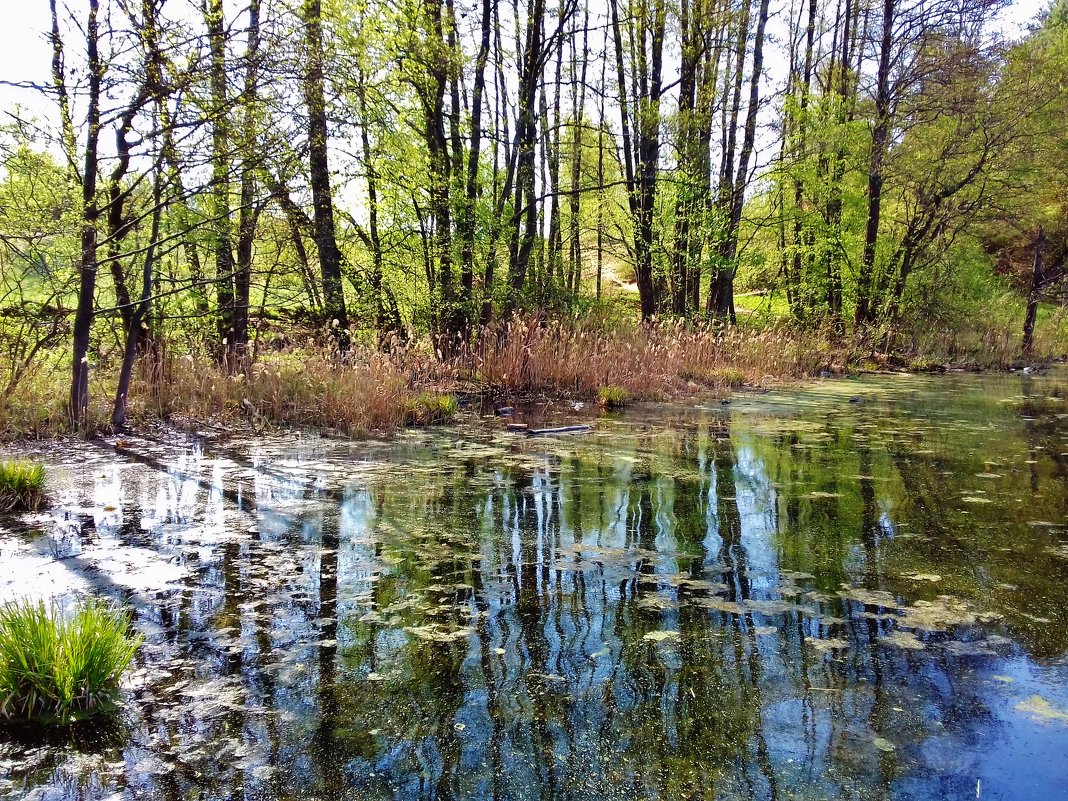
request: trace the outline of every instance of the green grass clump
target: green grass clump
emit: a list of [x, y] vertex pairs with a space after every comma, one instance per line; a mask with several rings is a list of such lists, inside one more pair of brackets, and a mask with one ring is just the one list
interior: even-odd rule
[[405, 424], [410, 425], [431, 425], [447, 422], [457, 413], [459, 406], [455, 396], [448, 394], [441, 394], [429, 391], [424, 391], [407, 401], [405, 408]]
[[689, 367], [680, 371], [679, 376], [682, 380], [695, 382], [711, 387], [729, 388], [745, 385], [747, 378], [746, 374], [743, 370], [731, 367], [723, 367], [715, 369], [707, 369], [699, 367]]
[[617, 386], [602, 386], [598, 391], [598, 398], [600, 405], [607, 409], [618, 409], [622, 408], [628, 404], [631, 398], [629, 391], [627, 389]]
[[712, 371], [711, 376], [713, 379], [713, 383], [728, 387], [735, 387], [744, 385], [747, 377], [745, 372], [739, 369], [728, 367], [725, 367]]
[[13, 511], [38, 510], [44, 498], [44, 490], [45, 471], [43, 465], [21, 460], [0, 461], [0, 512], [4, 513]]
[[114, 711], [117, 707], [120, 680], [141, 642], [140, 636], [129, 637], [129, 617], [105, 601], [89, 600], [79, 605], [72, 615], [64, 617], [54, 605], [49, 607], [42, 601], [22, 601], [0, 606], [0, 719], [16, 722], [37, 722], [64, 725]]

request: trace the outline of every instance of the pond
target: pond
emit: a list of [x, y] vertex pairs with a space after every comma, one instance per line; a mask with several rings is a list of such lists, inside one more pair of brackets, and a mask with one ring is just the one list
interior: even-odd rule
[[[59, 799], [1055, 799], [1068, 792], [1068, 370], [1044, 375], [875, 376], [827, 381], [767, 394], [739, 393], [732, 400], [649, 405], [593, 420], [590, 434], [529, 438], [506, 432], [502, 420], [475, 416], [447, 429], [405, 432], [386, 443], [289, 435], [246, 441], [208, 430], [190, 438], [171, 433], [37, 450], [51, 470], [53, 508], [46, 514], [5, 520], [0, 538], [0, 597], [103, 594], [129, 605], [146, 640], [126, 680], [124, 717], [114, 726], [40, 738], [19, 731], [0, 732], [0, 798]], [[531, 409], [532, 422], [589, 420], [589, 409]]]

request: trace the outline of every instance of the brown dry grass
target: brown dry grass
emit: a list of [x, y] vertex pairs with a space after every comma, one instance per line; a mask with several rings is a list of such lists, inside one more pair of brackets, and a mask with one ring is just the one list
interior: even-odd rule
[[345, 361], [334, 360], [329, 353], [304, 350], [293, 350], [274, 354], [244, 369], [228, 369], [208, 358], [187, 354], [165, 357], [144, 370], [131, 390], [130, 406], [133, 417], [234, 419], [243, 416], [254, 428], [268, 424], [334, 430], [351, 436], [394, 429], [404, 424], [407, 405], [415, 393], [389, 356], [370, 351], [353, 351]]
[[821, 334], [799, 334], [775, 327], [758, 332], [740, 328], [719, 329], [709, 326], [670, 322], [621, 328], [607, 331], [581, 324], [543, 323], [536, 319], [515, 319], [502, 327], [484, 332], [476, 344], [455, 360], [458, 372], [502, 391], [519, 394], [536, 394], [593, 398], [606, 386], [622, 388], [637, 400], [662, 398], [709, 389], [721, 390], [744, 383], [757, 385], [807, 376], [833, 365], [838, 357]]
[[[230, 425], [248, 425], [257, 430], [274, 425], [330, 430], [354, 436], [447, 419], [456, 406], [442, 395], [466, 391], [517, 396], [548, 396], [595, 400], [603, 387], [635, 400], [724, 392], [743, 384], [760, 386], [807, 377], [826, 369], [833, 372], [901, 366], [924, 369], [946, 364], [983, 368], [1003, 368], [1018, 362], [1019, 336], [1011, 327], [977, 323], [974, 330], [926, 330], [897, 340], [898, 351], [892, 359], [869, 341], [835, 344], [826, 331], [800, 331], [778, 323], [762, 329], [668, 322], [646, 325], [611, 323], [596, 319], [557, 322], [528, 316], [488, 329], [455, 356], [443, 359], [426, 340], [402, 347], [395, 341], [384, 351], [356, 348], [343, 360], [314, 346], [267, 353], [251, 366], [239, 369], [219, 364], [207, 353], [164, 351], [140, 362], [130, 391], [129, 414], [132, 425], [155, 421], [218, 421]], [[69, 433], [66, 408], [70, 374], [59, 359], [53, 367], [29, 372], [20, 384], [0, 398], [0, 437], [9, 439], [49, 437]], [[117, 367], [105, 360], [94, 368], [88, 429], [92, 432], [107, 430]], [[1064, 327], [1060, 319], [1040, 328], [1035, 345], [1036, 359], [1064, 352]]]

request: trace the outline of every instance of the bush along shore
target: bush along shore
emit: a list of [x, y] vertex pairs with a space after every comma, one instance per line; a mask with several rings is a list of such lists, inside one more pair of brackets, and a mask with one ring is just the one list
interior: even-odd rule
[[[458, 398], [477, 397], [497, 402], [539, 398], [561, 398], [589, 401], [611, 410], [635, 401], [724, 394], [742, 386], [761, 387], [823, 375], [881, 370], [1008, 369], [1019, 365], [1019, 338], [1010, 331], [990, 330], [967, 334], [942, 333], [901, 352], [885, 353], [869, 341], [837, 341], [828, 330], [796, 330], [786, 325], [722, 328], [673, 322], [611, 326], [516, 317], [506, 325], [483, 331], [473, 342], [444, 355], [428, 341], [378, 348], [353, 346], [342, 357], [329, 344], [290, 345], [235, 364], [203, 352], [156, 348], [138, 360], [126, 399], [126, 425], [133, 427], [168, 422], [183, 426], [206, 422], [259, 432], [284, 426], [360, 437], [404, 426], [447, 423], [459, 409]], [[70, 432], [68, 371], [62, 364], [26, 375], [0, 402], [0, 433], [9, 440], [58, 436]], [[99, 364], [90, 387], [89, 413], [83, 434], [113, 433], [114, 385]], [[32, 474], [25, 466], [11, 464], [7, 491], [0, 493], [0, 505], [9, 507], [20, 498], [33, 508]], [[1060, 325], [1049, 325], [1038, 334], [1030, 365], [1061, 357], [1066, 345]]]

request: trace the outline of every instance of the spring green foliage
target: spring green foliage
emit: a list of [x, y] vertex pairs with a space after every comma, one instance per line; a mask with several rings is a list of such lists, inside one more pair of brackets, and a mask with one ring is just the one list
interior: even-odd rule
[[[51, 78], [55, 103], [47, 120], [31, 120], [15, 109], [0, 134], [0, 428], [33, 437], [109, 419], [114, 428], [179, 382], [164, 358], [202, 353], [233, 375], [248, 374], [272, 353], [345, 349], [350, 341], [387, 356], [409, 390], [440, 389], [457, 353], [486, 347], [485, 327], [507, 326], [513, 315], [604, 331], [650, 317], [789, 330], [794, 342], [820, 331], [831, 345], [877, 352], [899, 365], [917, 357], [987, 364], [1018, 360], [1026, 299], [1039, 300], [1036, 357], [1062, 355], [1068, 326], [1052, 311], [1068, 297], [1068, 158], [1062, 124], [1068, 111], [1068, 12], [1063, 0], [1014, 41], [987, 34], [996, 5], [980, 0], [898, 1], [874, 5], [770, 1], [770, 15], [783, 25], [759, 56], [761, 0], [721, 4], [565, 4], [556, 12], [542, 0], [509, 4], [356, 2], [245, 4], [226, 25], [160, 12], [156, 5], [100, 0], [116, 57], [101, 64], [109, 110], [96, 126], [78, 97], [91, 35], [84, 3], [54, 3], [53, 58], [34, 67]], [[327, 35], [322, 67], [308, 70], [298, 46], [312, 9]], [[286, 380], [275, 407], [316, 406], [321, 384]], [[390, 390], [393, 419], [415, 422], [449, 416]], [[328, 138], [294, 100], [327, 97]], [[1030, 288], [1038, 231], [1046, 243], [1046, 281]], [[523, 391], [521, 370], [502, 388]]]
[[63, 725], [113, 711], [119, 699], [119, 682], [141, 642], [141, 638], [128, 636], [129, 620], [127, 615], [106, 602], [91, 599], [80, 604], [71, 615], [65, 617], [55, 605], [48, 606], [41, 600], [10, 603], [0, 608], [0, 720], [53, 723]]
[[45, 471], [43, 465], [22, 460], [0, 461], [0, 512], [7, 512], [39, 509], [44, 497]]

